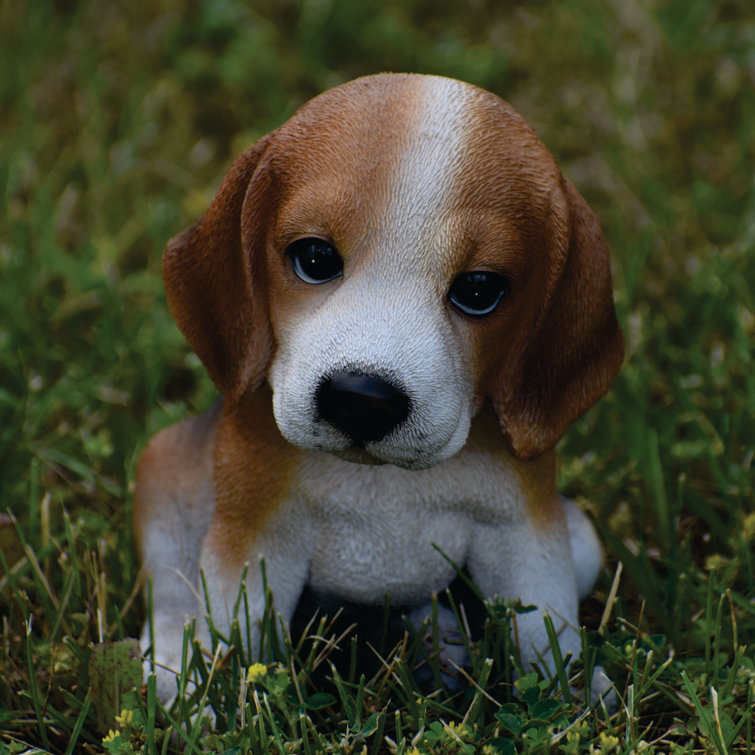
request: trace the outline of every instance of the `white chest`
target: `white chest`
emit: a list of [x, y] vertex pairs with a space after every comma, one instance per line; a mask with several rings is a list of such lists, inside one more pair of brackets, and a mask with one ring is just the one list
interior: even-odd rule
[[450, 560], [461, 567], [466, 562], [477, 531], [481, 528], [505, 527], [526, 515], [520, 489], [512, 469], [490, 455], [464, 451], [430, 470], [411, 471], [389, 466], [370, 466], [348, 463], [329, 455], [311, 454], [300, 469], [301, 484], [297, 493], [308, 531], [299, 534], [309, 540], [310, 553], [309, 580], [314, 588], [362, 603], [381, 601], [387, 593], [395, 604], [413, 604], [446, 587], [456, 575]]

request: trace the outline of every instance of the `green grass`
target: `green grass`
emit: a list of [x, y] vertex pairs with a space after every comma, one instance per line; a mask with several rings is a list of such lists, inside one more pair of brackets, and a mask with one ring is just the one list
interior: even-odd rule
[[[321, 2], [192, 2], [66, 3], [5, 1], [0, 8], [0, 506], [12, 519], [0, 521], [0, 751], [101, 752], [388, 752], [564, 752], [661, 752], [750, 752], [754, 736], [755, 662], [753, 455], [755, 451], [755, 181], [755, 16], [747, 0], [560, 1], [530, 3], [325, 0]], [[102, 645], [138, 635], [145, 616], [131, 526], [130, 487], [138, 452], [157, 429], [211, 404], [215, 390], [171, 321], [158, 272], [164, 242], [201, 215], [233, 156], [286, 118], [310, 95], [358, 75], [382, 70], [409, 70], [445, 74], [476, 83], [505, 97], [531, 122], [600, 218], [614, 257], [617, 308], [627, 341], [627, 359], [611, 393], [572, 428], [561, 445], [560, 486], [590, 511], [608, 548], [609, 564], [594, 594], [583, 606], [585, 663], [601, 662], [616, 683], [621, 703], [613, 716], [570, 703], [568, 683], [524, 677], [515, 695], [508, 676], [510, 607], [491, 607], [484, 634], [474, 646], [468, 689], [462, 694], [420, 691], [411, 669], [419, 660], [417, 640], [387, 648], [363, 677], [351, 661], [352, 633], [329, 646], [334, 627], [314, 625], [305, 640], [289, 639], [270, 613], [265, 621], [279, 639], [263, 677], [248, 682], [242, 641], [214, 662], [189, 651], [186, 672], [202, 681], [197, 692], [166, 712], [148, 681], [142, 695], [130, 693], [127, 673], [117, 700], [96, 681], [110, 650], [128, 654], [128, 644]], [[203, 729], [196, 712], [208, 703], [223, 713], [216, 726]], [[615, 602], [602, 616], [620, 562]], [[109, 729], [122, 735], [103, 744]]]

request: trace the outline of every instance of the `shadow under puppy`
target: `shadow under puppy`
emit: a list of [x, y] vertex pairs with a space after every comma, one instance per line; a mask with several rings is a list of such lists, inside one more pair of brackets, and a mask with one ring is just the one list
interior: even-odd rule
[[[204, 571], [214, 623], [227, 633], [244, 568], [252, 621], [263, 614], [262, 558], [279, 613], [290, 620], [305, 584], [318, 593], [361, 604], [382, 604], [386, 594], [419, 624], [430, 612], [431, 596], [451, 583], [455, 570], [436, 548], [467, 571], [483, 596], [516, 599], [548, 609], [557, 626], [563, 655], [579, 656], [578, 603], [591, 589], [601, 564], [601, 548], [588, 518], [556, 493], [554, 447], [568, 426], [607, 391], [621, 363], [623, 346], [613, 307], [608, 254], [597, 220], [529, 125], [506, 102], [471, 85], [440, 77], [386, 74], [357, 79], [318, 96], [234, 161], [204, 218], [168, 243], [162, 268], [172, 314], [224, 397], [211, 411], [161, 431], [143, 453], [138, 472], [134, 518], [141, 555], [153, 578], [155, 660], [178, 670], [186, 618], [204, 615], [199, 572]], [[524, 661], [549, 653], [541, 612], [518, 615], [518, 638]], [[175, 680], [162, 669], [157, 690], [164, 700], [176, 694]]]

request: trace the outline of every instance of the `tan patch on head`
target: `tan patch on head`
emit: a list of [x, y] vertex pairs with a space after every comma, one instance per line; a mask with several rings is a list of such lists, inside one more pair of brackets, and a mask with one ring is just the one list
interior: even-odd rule
[[453, 209], [453, 226], [462, 242], [459, 246], [453, 275], [474, 270], [487, 270], [503, 275], [510, 283], [510, 291], [494, 312], [480, 319], [455, 316], [452, 320], [477, 367], [478, 393], [489, 395], [488, 382], [497, 371], [500, 358], [513, 359], [522, 351], [537, 325], [539, 314], [546, 302], [554, 273], [553, 256], [564, 253], [563, 243], [559, 249], [553, 231], [554, 211], [551, 200], [559, 193], [560, 172], [554, 160], [529, 124], [504, 101], [485, 91], [470, 87], [466, 119], [464, 161], [456, 176], [451, 202]]
[[268, 266], [271, 294], [271, 316], [279, 328], [317, 305], [318, 300], [327, 296], [331, 287], [302, 285], [294, 276], [284, 252], [294, 240], [309, 236], [321, 238], [336, 246], [353, 276], [375, 248], [375, 235], [386, 221], [393, 188], [393, 176], [399, 169], [403, 153], [402, 145], [421, 100], [422, 77], [406, 76], [357, 80], [323, 94], [308, 103], [276, 132], [273, 151], [269, 164], [276, 196], [275, 216], [271, 220], [268, 241]]

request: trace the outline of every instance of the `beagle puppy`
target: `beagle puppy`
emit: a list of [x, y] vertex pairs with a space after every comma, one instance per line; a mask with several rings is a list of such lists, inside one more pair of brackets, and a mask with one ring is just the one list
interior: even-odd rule
[[[623, 342], [614, 311], [608, 253], [596, 218], [529, 125], [506, 101], [473, 86], [439, 76], [384, 74], [357, 79], [315, 97], [278, 129], [260, 139], [233, 163], [204, 217], [168, 243], [163, 263], [164, 281], [174, 318], [223, 395], [214, 409], [162, 431], [149, 443], [138, 466], [134, 528], [144, 563], [153, 577], [153, 654], [160, 667], [157, 690], [164, 700], [176, 695], [175, 681], [166, 669], [179, 669], [184, 623], [206, 612], [200, 574], [205, 578], [212, 619], [221, 632], [228, 632], [244, 573], [255, 644], [264, 603], [262, 563], [279, 612], [289, 620], [305, 585], [320, 594], [363, 604], [383, 604], [386, 594], [419, 624], [429, 615], [432, 596], [453, 581], [453, 562], [464, 566], [483, 595], [539, 605], [560, 629], [561, 653], [579, 656], [578, 601], [591, 590], [601, 564], [601, 548], [588, 518], [556, 492], [554, 446], [570, 424], [606, 393], [622, 361]], [[517, 637], [524, 661], [548, 655], [548, 641], [540, 611], [517, 616]]]

